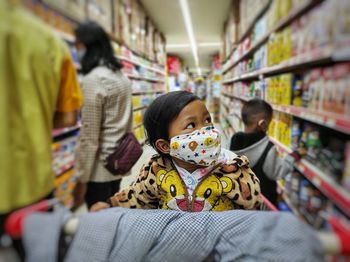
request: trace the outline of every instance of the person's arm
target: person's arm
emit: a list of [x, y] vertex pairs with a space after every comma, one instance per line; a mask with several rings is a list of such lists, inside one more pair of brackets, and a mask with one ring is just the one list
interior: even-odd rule
[[221, 168], [221, 172], [232, 180], [232, 190], [226, 195], [232, 200], [235, 205], [244, 209], [255, 209], [262, 203], [262, 199], [260, 193], [260, 181], [254, 173], [249, 166], [249, 160], [244, 156], [239, 156], [232, 160], [234, 161], [229, 162]]
[[82, 96], [75, 68], [67, 47], [62, 45], [64, 56], [61, 66], [60, 79], [60, 84], [56, 107], [54, 118], [54, 128], [61, 128], [66, 127], [73, 126], [77, 123], [78, 115], [78, 111], [82, 104]]
[[151, 167], [151, 163], [147, 163], [141, 170], [135, 182], [126, 188], [117, 193], [113, 196], [109, 198], [106, 202], [99, 202], [95, 204], [91, 207], [90, 211], [95, 212], [99, 210], [111, 207], [116, 207], [116, 206], [128, 208], [149, 209], [155, 209], [159, 208], [160, 201], [161, 197], [156, 181], [157, 181], [156, 176], [153, 171]]
[[294, 152], [283, 157], [278, 156], [278, 154], [275, 146], [273, 146], [269, 151], [266, 157], [265, 164], [264, 162], [263, 169], [264, 173], [272, 180], [277, 180], [282, 178], [293, 171], [294, 167], [294, 163], [300, 158], [298, 154]]
[[55, 112], [54, 119], [54, 125], [53, 123], [54, 128], [61, 128], [70, 127], [76, 125], [76, 124], [78, 120], [78, 111], [74, 111], [70, 112]]
[[96, 162], [97, 153], [100, 145], [100, 137], [104, 113], [104, 105], [107, 98], [103, 88], [98, 88], [99, 81], [95, 81], [95, 79], [85, 79], [83, 83], [84, 89], [84, 105], [81, 111], [82, 122], [78, 144], [77, 153], [78, 181], [84, 183], [89, 181], [93, 171], [94, 166]]

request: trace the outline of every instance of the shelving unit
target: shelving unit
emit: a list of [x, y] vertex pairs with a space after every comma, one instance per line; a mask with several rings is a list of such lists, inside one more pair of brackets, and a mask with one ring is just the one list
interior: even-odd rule
[[143, 123], [139, 124], [133, 127], [134, 130], [141, 127], [143, 124], [141, 124]]
[[318, 66], [322, 66], [336, 62], [338, 62], [350, 60], [350, 48], [344, 47], [339, 49], [333, 46], [329, 46], [325, 47], [319, 48], [307, 53], [296, 56], [277, 65], [272, 66], [251, 72], [245, 73], [239, 76], [229, 79], [223, 81], [223, 84], [229, 84], [241, 81], [248, 81], [260, 79], [264, 77], [271, 76], [279, 74], [312, 67]]
[[147, 108], [149, 106], [144, 105], [146, 106], [141, 106], [133, 109], [133, 111], [137, 111], [142, 110]]
[[159, 94], [163, 94], [164, 92], [164, 90], [155, 90], [153, 91], [149, 91], [139, 92], [135, 92], [131, 93], [135, 96], [140, 95], [144, 95]]
[[[350, 193], [344, 189], [344, 188], [334, 181], [326, 174], [321, 170], [308, 161], [303, 159], [298, 162], [295, 165], [298, 170], [311, 182], [336, 204], [344, 213], [350, 217]], [[292, 149], [284, 145], [274, 138], [270, 136], [270, 141], [272, 141], [280, 151], [288, 154], [292, 152]]]
[[[230, 63], [223, 66], [223, 72], [224, 74], [235, 66], [240, 62], [242, 61], [251, 55], [261, 46], [267, 41], [272, 34], [282, 29], [288, 25], [296, 19], [300, 17], [306, 12], [308, 11], [316, 5], [322, 2], [324, 0], [309, 0], [307, 1], [306, 1], [302, 4], [294, 9], [291, 10], [288, 15], [281, 20], [269, 31], [260, 39], [247, 51], [241, 56], [239, 58], [235, 59]], [[263, 8], [263, 11], [267, 11], [267, 9]], [[240, 40], [243, 42], [244, 38]], [[245, 38], [248, 34], [248, 32], [245, 36]], [[256, 20], [255, 23], [257, 22]]]
[[130, 77], [128, 78], [143, 80], [153, 82], [157, 82], [164, 83], [164, 79], [153, 78], [149, 77], [139, 76], [130, 74], [126, 74], [126, 76]]
[[305, 108], [292, 106], [282, 105], [272, 105], [274, 110], [280, 112], [292, 115], [299, 118], [322, 125], [350, 135], [350, 117], [342, 115], [323, 112], [318, 111]]
[[[112, 1], [99, 1], [93, 4], [98, 5], [93, 8], [96, 12], [103, 12], [99, 15], [90, 13], [91, 11], [88, 7], [89, 1], [80, 1], [76, 3], [68, 0], [56, 1], [51, 0], [43, 1], [34, 1], [26, 0], [22, 2], [29, 10], [47, 23], [57, 35], [69, 45], [76, 69], [80, 70], [81, 67], [77, 59], [75, 47], [74, 27], [87, 18], [96, 21], [103, 26], [109, 35], [117, 58], [123, 63], [128, 63], [128, 67], [133, 73], [124, 72], [133, 84], [132, 87], [133, 102], [136, 101], [133, 112], [134, 118], [138, 120], [133, 130], [137, 138], [141, 144], [145, 143], [144, 131], [142, 123], [142, 115], [151, 101], [150, 97], [154, 98], [166, 91], [165, 86], [166, 69], [165, 64], [165, 39], [157, 29], [150, 18], [146, 16], [145, 11], [138, 1], [127, 7], [122, 1], [113, 1], [113, 9], [111, 5]], [[74, 152], [77, 140], [79, 134], [80, 124], [73, 127], [61, 129], [53, 130], [52, 135], [53, 141], [53, 167], [56, 178], [56, 196], [69, 206], [73, 202], [70, 195], [75, 183], [75, 165]], [[147, 23], [130, 19], [131, 16], [136, 17], [140, 16], [144, 18]], [[124, 30], [118, 23], [127, 23], [123, 25], [130, 30]], [[137, 84], [143, 82], [149, 83], [149, 85], [141, 84]], [[148, 34], [141, 34], [141, 31], [146, 31]], [[110, 20], [103, 20], [109, 16]], [[132, 34], [136, 36], [136, 41], [132, 36]], [[81, 15], [74, 16], [77, 12]], [[144, 102], [148, 101], [148, 105]]]
[[52, 132], [52, 137], [55, 139], [61, 137], [59, 136], [63, 136], [75, 131], [79, 130], [81, 126], [81, 124], [80, 123], [75, 126], [67, 128], [58, 129], [54, 129]]
[[121, 60], [126, 61], [133, 64], [144, 68], [150, 71], [152, 71], [162, 75], [165, 75], [165, 72], [162, 70], [156, 69], [158, 68], [151, 67], [140, 62], [132, 60], [126, 57], [122, 56], [117, 56], [117, 58]]
[[[318, 13], [331, 5], [329, 0], [317, 0], [299, 1], [300, 5], [290, 8], [287, 15], [282, 16], [272, 24], [266, 25], [260, 36], [256, 36], [256, 31], [262, 28], [260, 21], [269, 19], [271, 14], [270, 10], [276, 2], [287, 5], [288, 1], [271, 0], [267, 7], [261, 4], [261, 10], [248, 28], [242, 35], [235, 44], [229, 55], [222, 60], [223, 74], [220, 114], [223, 132], [229, 139], [235, 132], [242, 131], [240, 111], [239, 107], [257, 96], [270, 102], [274, 112], [273, 128], [276, 137], [281, 137], [281, 142], [270, 136], [270, 140], [275, 144], [277, 149], [283, 155], [292, 153], [292, 149], [284, 144], [292, 143], [291, 137], [289, 143], [283, 141], [292, 131], [286, 132], [284, 128], [293, 123], [298, 123], [301, 131], [306, 125], [321, 129], [325, 132], [332, 132], [332, 138], [337, 133], [344, 143], [350, 144], [350, 139], [345, 140], [350, 133], [350, 116], [343, 107], [337, 106], [332, 107], [330, 103], [337, 104], [332, 100], [331, 102], [325, 101], [325, 97], [339, 95], [344, 98], [338, 103], [345, 103], [345, 108], [349, 105], [350, 97], [350, 92], [338, 93], [334, 91], [321, 93], [320, 89], [325, 88], [326, 84], [317, 86], [322, 81], [335, 81], [334, 85], [327, 83], [329, 90], [334, 90], [347, 79], [344, 68], [350, 64], [350, 53], [349, 42], [350, 36], [343, 36], [342, 41], [328, 40], [321, 45], [317, 45], [316, 39], [312, 48], [308, 46], [303, 49], [296, 49], [291, 39], [289, 56], [272, 60], [272, 52], [279, 48], [288, 48], [283, 46], [284, 42], [277, 47], [272, 45], [277, 43], [276, 36], [285, 37], [299, 37], [298, 33], [305, 23], [316, 23], [314, 19], [322, 19], [322, 15]], [[294, 165], [295, 179], [306, 184], [310, 183], [316, 195], [321, 195], [327, 205], [327, 212], [338, 214], [347, 221], [350, 217], [350, 194], [344, 183], [344, 177], [339, 178], [339, 174], [335, 175], [322, 167], [317, 158], [308, 155]], [[278, 182], [278, 186], [282, 192], [281, 196], [293, 213], [305, 222], [312, 223], [316, 213], [308, 213], [308, 207], [294, 204], [282, 184]], [[298, 86], [302, 92], [307, 89], [310, 101], [300, 95], [299, 103], [293, 100], [298, 94], [293, 92]], [[304, 199], [308, 193], [294, 192], [300, 199], [302, 193]], [[287, 78], [291, 80], [288, 85], [281, 81]], [[316, 214], [316, 220], [321, 219], [322, 214]], [[343, 88], [348, 88], [350, 81], [345, 83]], [[283, 99], [282, 96], [290, 97], [290, 101]], [[297, 87], [293, 81], [301, 81]], [[318, 91], [318, 98], [313, 98]], [[283, 88], [294, 88], [289, 91]], [[322, 76], [317, 78], [317, 72]], [[299, 140], [302, 135], [300, 130]], [[311, 91], [309, 86], [313, 84]], [[349, 162], [343, 162], [345, 166]]]

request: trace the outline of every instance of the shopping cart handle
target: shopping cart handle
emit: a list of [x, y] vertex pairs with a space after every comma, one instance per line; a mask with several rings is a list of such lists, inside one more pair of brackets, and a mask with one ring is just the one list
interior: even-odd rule
[[331, 226], [333, 230], [336, 234], [339, 240], [340, 244], [340, 250], [341, 254], [348, 255], [350, 255], [350, 228], [348, 224], [346, 224], [340, 219], [334, 216], [330, 216], [329, 218], [328, 216], [328, 222]]
[[279, 211], [266, 197], [262, 194], [260, 194], [264, 203], [265, 203], [268, 208], [272, 211]]
[[35, 212], [44, 211], [48, 211], [56, 202], [57, 204], [57, 200], [53, 199], [51, 200], [44, 200], [35, 204], [29, 206], [15, 211], [8, 216], [5, 222], [4, 228], [5, 230], [6, 235], [7, 234], [14, 239], [18, 239], [21, 238], [23, 231], [24, 219], [29, 215]]

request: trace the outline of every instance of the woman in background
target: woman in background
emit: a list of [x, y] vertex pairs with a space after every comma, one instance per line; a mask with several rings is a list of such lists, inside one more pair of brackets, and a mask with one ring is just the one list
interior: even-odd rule
[[78, 26], [75, 31], [76, 41], [76, 46], [84, 77], [81, 84], [84, 96], [84, 102], [81, 117], [82, 123], [77, 155], [78, 169], [78, 182], [74, 192], [75, 206], [79, 206], [85, 200], [89, 208], [94, 203], [105, 200], [119, 190], [120, 182], [122, 176], [114, 176], [104, 167], [106, 158], [114, 152], [124, 134], [132, 131], [132, 103], [131, 99], [132, 93], [129, 80], [125, 77], [121, 71], [122, 66], [114, 55], [113, 49], [109, 38], [107, 34], [101, 26], [94, 22], [87, 22]]

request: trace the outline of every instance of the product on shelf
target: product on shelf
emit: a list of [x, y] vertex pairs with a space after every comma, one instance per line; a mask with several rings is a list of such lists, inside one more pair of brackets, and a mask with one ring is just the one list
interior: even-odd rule
[[77, 179], [75, 175], [75, 170], [71, 169], [55, 179], [55, 190], [54, 194], [55, 198], [59, 199], [63, 205], [67, 207], [67, 208], [72, 207], [73, 203], [73, 196], [72, 194], [77, 181]]
[[[281, 202], [286, 201], [290, 209], [294, 209], [299, 214], [312, 226], [317, 229], [327, 229], [328, 227], [325, 219], [329, 215], [338, 216], [336, 217], [344, 218], [345, 216], [338, 210], [334, 204], [323, 195], [319, 189], [308, 180], [299, 172], [295, 170], [292, 173], [287, 175], [280, 183], [283, 187], [283, 194]], [[321, 212], [325, 213], [325, 216], [320, 216]]]
[[[244, 58], [244, 60], [234, 67], [232, 72], [227, 72], [224, 78], [236, 77], [246, 73], [282, 63], [288, 60], [293, 60], [298, 61], [299, 56], [305, 59], [317, 59], [331, 47], [335, 51], [339, 48], [348, 48], [350, 41], [350, 31], [346, 25], [350, 24], [349, 20], [344, 10], [350, 10], [350, 2], [345, 0], [336, 0], [334, 1], [325, 1], [312, 9], [301, 17], [295, 20], [284, 28], [271, 34], [266, 42], [255, 51]], [[292, 8], [297, 8], [300, 4], [289, 1], [280, 1], [274, 0], [268, 11], [255, 25], [252, 34], [239, 43], [233, 54], [231, 59], [223, 66], [225, 70], [233, 63], [242, 57], [255, 43], [264, 38], [267, 32], [266, 28], [270, 31], [274, 25], [290, 12]], [[268, 20], [266, 27], [266, 19]]]
[[60, 175], [67, 170], [72, 168], [74, 166], [75, 162], [75, 151], [76, 149], [79, 132], [74, 132], [71, 136], [65, 139], [56, 142], [52, 144], [53, 158], [53, 164], [52, 162], [53, 171], [56, 176]]
[[87, 1], [86, 5], [87, 15], [88, 19], [91, 20], [95, 21], [101, 25], [107, 32], [112, 32], [112, 11], [111, 13], [112, 7], [112, 3], [111, 1], [99, 0], [95, 0], [91, 1]]

